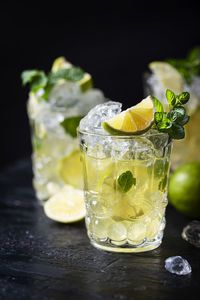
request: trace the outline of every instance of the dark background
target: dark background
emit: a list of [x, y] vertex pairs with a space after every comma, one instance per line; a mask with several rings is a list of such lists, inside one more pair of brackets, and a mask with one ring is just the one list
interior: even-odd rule
[[0, 120], [1, 140], [0, 167], [8, 164], [21, 157], [30, 155], [31, 151], [29, 127], [26, 111], [26, 103], [29, 89], [21, 87], [20, 74], [23, 70], [35, 68], [48, 71], [54, 59], [59, 56], [63, 55], [75, 65], [80, 66], [93, 76], [95, 86], [103, 90], [106, 96], [111, 99], [123, 102], [125, 108], [141, 100], [143, 96], [142, 79], [142, 74], [147, 68], [149, 62], [155, 60], [162, 60], [169, 57], [183, 57], [189, 49], [200, 43], [199, 24], [199, 7], [198, 2], [189, 2], [165, 1], [158, 4], [150, 0], [148, 4], [141, 1], [139, 5], [136, 1], [122, 1], [118, 4], [111, 4], [108, 0], [105, 5], [102, 1], [84, 2], [65, 2], [65, 6], [58, 1], [43, 7], [36, 2], [30, 1], [25, 5], [19, 3], [13, 4], [8, 2], [0, 6], [1, 50], [1, 97]]

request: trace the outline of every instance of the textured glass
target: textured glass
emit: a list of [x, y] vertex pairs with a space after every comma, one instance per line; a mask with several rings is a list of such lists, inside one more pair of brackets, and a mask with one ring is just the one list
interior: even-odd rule
[[[92, 243], [95, 247], [110, 251], [125, 252], [138, 252], [151, 250], [159, 246], [162, 240], [163, 232], [165, 225], [165, 210], [167, 203], [167, 186], [169, 170], [171, 148], [172, 144], [167, 134], [162, 134], [152, 130], [149, 135], [130, 137], [118, 137], [105, 135], [91, 134], [79, 131], [79, 138], [84, 177], [85, 201], [87, 213], [86, 220], [86, 224], [88, 235]], [[130, 188], [127, 192], [121, 190], [119, 184], [119, 176], [128, 171], [130, 171], [134, 179]]]
[[66, 83], [55, 86], [50, 95], [48, 101], [44, 101], [40, 97], [33, 93], [30, 93], [28, 101], [27, 108], [32, 134], [32, 142], [33, 150], [32, 154], [33, 172], [34, 176], [33, 181], [33, 185], [35, 189], [37, 197], [41, 202], [41, 203], [60, 190], [65, 184], [69, 184], [78, 189], [82, 189], [82, 174], [79, 149], [77, 137], [72, 136], [61, 127], [61, 123], [65, 118], [77, 117], [86, 115], [91, 108], [99, 103], [105, 102], [103, 94], [100, 90], [91, 89], [83, 93], [78, 85], [67, 81]]

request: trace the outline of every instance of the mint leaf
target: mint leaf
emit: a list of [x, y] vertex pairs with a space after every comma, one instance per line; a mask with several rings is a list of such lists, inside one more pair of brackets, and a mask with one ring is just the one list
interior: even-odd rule
[[60, 79], [63, 79], [68, 80], [74, 82], [78, 81], [82, 79], [84, 75], [84, 71], [81, 69], [77, 67], [70, 67], [72, 68], [65, 69], [61, 69], [55, 72], [50, 72], [48, 78], [49, 76], [49, 84], [52, 85], [56, 84]]
[[190, 94], [188, 92], [185, 92], [181, 93], [179, 96], [178, 94], [178, 98], [177, 96], [178, 100], [181, 104], [181, 105], [185, 104], [189, 101], [190, 97]]
[[156, 112], [164, 112], [163, 106], [161, 102], [155, 97], [151, 96], [153, 101], [154, 101], [155, 109], [156, 107]]
[[176, 139], [183, 139], [185, 136], [184, 128], [181, 125], [177, 124], [173, 124], [173, 125], [169, 132], [168, 133], [171, 138]]
[[186, 113], [181, 119], [177, 120], [177, 121], [179, 125], [184, 126], [187, 122], [188, 124], [188, 122], [190, 118], [190, 115], [189, 117]]
[[31, 91], [36, 91], [41, 88], [44, 88], [46, 86], [47, 82], [47, 78], [44, 72], [42, 70], [39, 75], [38, 73], [37, 77], [36, 75], [30, 84], [30, 87]]
[[193, 48], [186, 57], [185, 59], [170, 59], [166, 60], [167, 62], [175, 68], [176, 68], [178, 72], [182, 75], [186, 82], [186, 83], [190, 85], [194, 76], [199, 76], [200, 74], [200, 46], [196, 46], [198, 47]]
[[173, 107], [176, 103], [176, 97], [173, 91], [172, 91], [168, 89], [166, 91], [166, 97], [169, 104]]
[[48, 97], [50, 93], [53, 86], [54, 85], [49, 85], [47, 82], [47, 84], [44, 88], [44, 92], [42, 96], [41, 97], [42, 99], [46, 101], [47, 99], [48, 101]]
[[65, 118], [60, 124], [65, 130], [65, 132], [73, 137], [73, 138], [77, 137], [77, 132], [76, 130], [79, 125], [80, 121], [83, 117], [84, 116], [77, 116], [73, 117]]
[[163, 122], [159, 122], [157, 125], [157, 128], [159, 131], [168, 133], [171, 127], [172, 127], [172, 123], [168, 118], [167, 120], [166, 118], [161, 121]]
[[27, 71], [23, 71], [21, 74], [22, 84], [25, 85], [30, 82], [31, 82], [34, 77], [37, 76], [38, 72], [37, 70], [25, 70]]
[[123, 173], [119, 176], [117, 181], [118, 181], [119, 188], [122, 193], [126, 193], [127, 192], [131, 189], [132, 185], [136, 185], [136, 178], [134, 178], [132, 172], [128, 170], [129, 171], [127, 171]]
[[178, 116], [176, 111], [174, 110], [172, 110], [166, 114], [166, 118], [169, 120], [171, 121], [169, 122], [175, 122], [176, 121]]
[[194, 72], [185, 68], [187, 67], [182, 67], [184, 68], [179, 68], [178, 70], [181, 75], [184, 79], [188, 85], [190, 85], [192, 81], [193, 73]]
[[30, 90], [34, 92], [38, 90], [40, 88], [44, 88], [47, 84], [48, 79], [47, 78], [46, 74], [42, 71], [34, 70], [29, 70], [22, 72], [21, 76], [23, 85], [26, 85], [28, 82], [30, 85]]
[[200, 59], [200, 46], [197, 46], [195, 47], [191, 50], [190, 51], [187, 56], [187, 60], [192, 61], [197, 60], [195, 59]]
[[34, 151], [38, 151], [40, 149], [41, 145], [41, 139], [39, 137], [35, 136], [33, 138], [33, 147]]
[[176, 123], [183, 126], [184, 125], [189, 121], [189, 116], [188, 116], [184, 107], [180, 106], [181, 107], [176, 107], [171, 111], [175, 113], [176, 113]]
[[166, 113], [162, 112], [155, 112], [154, 115], [154, 120], [156, 124], [162, 121], [165, 117]]
[[168, 133], [171, 138], [174, 139], [183, 139], [185, 136], [185, 132], [183, 126], [188, 122], [190, 117], [187, 114], [185, 108], [181, 105], [187, 103], [190, 97], [190, 95], [188, 92], [184, 92], [179, 95], [175, 95], [173, 91], [172, 91], [168, 89], [166, 91], [166, 96], [171, 108], [171, 109], [168, 113], [162, 112], [158, 112], [154, 113], [154, 128], [161, 132]]

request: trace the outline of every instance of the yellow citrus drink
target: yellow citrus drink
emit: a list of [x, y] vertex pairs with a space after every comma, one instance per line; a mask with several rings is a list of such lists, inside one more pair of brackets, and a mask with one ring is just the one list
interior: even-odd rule
[[119, 136], [105, 135], [96, 133], [92, 134], [88, 132], [79, 130], [79, 138], [83, 165], [85, 196], [86, 209], [87, 211], [86, 220], [87, 232], [92, 244], [96, 247], [104, 250], [120, 252], [138, 252], [151, 250], [159, 246], [162, 240], [163, 232], [165, 225], [165, 210], [167, 203], [167, 186], [171, 148], [171, 141], [168, 135], [152, 130], [139, 136]]
[[27, 70], [22, 73], [22, 78], [23, 84], [29, 83], [30, 87], [30, 91], [27, 106], [28, 115], [31, 128], [33, 152], [32, 152], [33, 178], [33, 185], [35, 189], [37, 197], [41, 203], [61, 190], [66, 184], [76, 189], [82, 189], [82, 173], [76, 128], [77, 128], [81, 118], [88, 113], [91, 108], [100, 103], [104, 102], [104, 96], [102, 92], [92, 87], [92, 79], [90, 74], [84, 72], [79, 68], [75, 67], [63, 57], [59, 57], [54, 62], [50, 72], [46, 75], [44, 71], [34, 70]]
[[[87, 113], [94, 105], [104, 100], [103, 94], [99, 90], [91, 89], [83, 93], [82, 93], [77, 85], [73, 83], [68, 82], [58, 85], [56, 93], [53, 96], [55, 103], [48, 101], [41, 100], [31, 92], [28, 102], [28, 112], [32, 134], [32, 141], [33, 149], [32, 158], [34, 178], [33, 179], [33, 184], [36, 191], [37, 197], [41, 202], [47, 199], [59, 191], [63, 187], [68, 184], [77, 189], [82, 189], [83, 185], [82, 180], [82, 172], [80, 160], [80, 155], [77, 137], [76, 136], [76, 128], [81, 117]], [[67, 132], [62, 125], [64, 123], [74, 127], [72, 131]], [[63, 92], [63, 103], [59, 104], [58, 102], [62, 97], [58, 94]]]

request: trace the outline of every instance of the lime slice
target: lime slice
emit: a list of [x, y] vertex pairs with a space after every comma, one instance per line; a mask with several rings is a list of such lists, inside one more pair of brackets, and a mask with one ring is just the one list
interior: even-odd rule
[[156, 62], [151, 62], [149, 65], [150, 70], [156, 75], [159, 82], [163, 89], [164, 90], [168, 89], [172, 90], [175, 94], [180, 94], [183, 90], [183, 81], [182, 77], [178, 71], [168, 63], [164, 62], [154, 61]]
[[[67, 69], [72, 67], [73, 65], [65, 59], [66, 58], [62, 56], [57, 58], [56, 58], [54, 62], [53, 63], [52, 68], [52, 72], [55, 72], [61, 69]], [[84, 73], [84, 74], [83, 78], [79, 81], [76, 82], [80, 87], [83, 92], [84, 92], [89, 89], [93, 87], [93, 84], [91, 75], [88, 73]], [[62, 79], [62, 80], [59, 81], [59, 83], [62, 83], [66, 81]]]
[[115, 116], [110, 120], [106, 122], [103, 123], [103, 128], [111, 134], [116, 135], [139, 135], [147, 131], [152, 125], [154, 121], [154, 114], [155, 110], [153, 101], [151, 97], [152, 96], [149, 96], [136, 105], [126, 110]]
[[76, 83], [80, 86], [80, 87], [83, 92], [87, 91], [87, 90], [92, 88], [93, 86], [92, 78], [90, 74], [89, 73], [85, 73], [82, 79]]
[[53, 63], [52, 67], [51, 71], [52, 69], [52, 72], [55, 72], [61, 69], [67, 69], [73, 66], [72, 65], [72, 64], [65, 59], [66, 58], [62, 56], [57, 58], [56, 58]]
[[58, 168], [58, 172], [61, 179], [67, 184], [69, 184], [78, 189], [82, 189], [83, 185], [82, 174], [82, 164], [80, 160], [80, 152], [77, 150], [73, 152], [70, 155], [63, 158], [59, 161]]
[[53, 196], [46, 201], [44, 205], [44, 212], [47, 217], [55, 221], [66, 223], [76, 222], [82, 220], [85, 216], [86, 214], [83, 191], [74, 189], [73, 187], [69, 186], [65, 186], [58, 192]]

